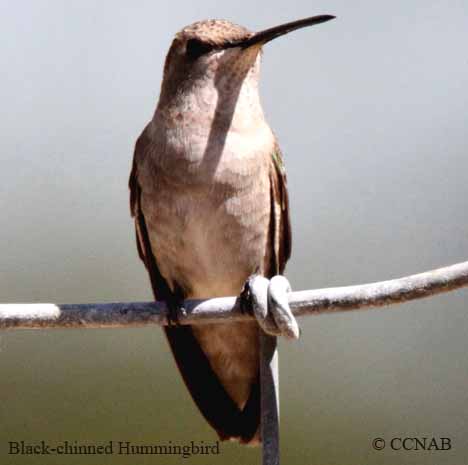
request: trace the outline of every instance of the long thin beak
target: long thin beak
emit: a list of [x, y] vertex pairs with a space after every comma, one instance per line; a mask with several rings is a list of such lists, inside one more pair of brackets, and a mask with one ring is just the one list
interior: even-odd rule
[[334, 19], [336, 16], [328, 15], [319, 15], [317, 16], [309, 17], [280, 25], [258, 32], [251, 36], [250, 38], [235, 42], [230, 43], [228, 47], [234, 47], [239, 46], [243, 48], [247, 48], [257, 44], [263, 45], [272, 40], [293, 31], [298, 29], [315, 25]]

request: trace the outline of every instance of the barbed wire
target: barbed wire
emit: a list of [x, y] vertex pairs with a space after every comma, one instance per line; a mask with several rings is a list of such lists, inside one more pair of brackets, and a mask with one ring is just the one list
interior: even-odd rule
[[[314, 315], [373, 307], [379, 307], [404, 302], [454, 290], [468, 285], [468, 261], [445, 267], [401, 278], [367, 284], [291, 292], [288, 297], [291, 310], [295, 316]], [[168, 325], [167, 310], [165, 302], [118, 302], [113, 303], [61, 304], [20, 303], [10, 304], [0, 304], [0, 329], [29, 328], [71, 328], [75, 327], [86, 328], [124, 327], [152, 325]], [[179, 323], [192, 325], [231, 320], [235, 321], [253, 319], [252, 315], [241, 310], [239, 297], [223, 297], [203, 300], [185, 300], [183, 306], [185, 310], [179, 314]]]

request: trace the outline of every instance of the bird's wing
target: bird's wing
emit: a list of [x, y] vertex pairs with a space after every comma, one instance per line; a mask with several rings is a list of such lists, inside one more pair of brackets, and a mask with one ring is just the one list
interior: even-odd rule
[[[260, 413], [260, 395], [258, 383], [253, 386], [250, 396], [244, 407], [241, 411], [227, 393], [214, 372], [207, 358], [196, 339], [189, 325], [164, 327], [167, 338], [177, 364], [187, 387], [196, 404], [207, 421], [218, 433], [221, 439], [238, 438], [243, 442], [250, 442], [258, 429]], [[155, 299], [164, 301], [168, 304], [180, 304], [184, 296], [182, 291], [177, 289], [171, 289], [158, 267], [156, 259], [152, 249], [143, 211], [141, 207], [141, 187], [138, 181], [138, 168], [147, 151], [152, 149], [152, 142], [145, 129], [136, 142], [132, 168], [129, 181], [131, 214], [135, 219], [136, 239], [138, 252], [148, 271]]]
[[136, 242], [139, 256], [144, 263], [148, 271], [155, 298], [158, 300], [168, 301], [174, 298], [174, 294], [158, 268], [155, 257], [152, 250], [145, 219], [141, 206], [141, 187], [138, 181], [138, 167], [144, 157], [151, 146], [151, 141], [145, 129], [137, 140], [135, 147], [131, 172], [129, 180], [130, 198], [130, 206], [131, 214], [135, 221]]
[[272, 247], [270, 262], [266, 272], [268, 277], [283, 273], [287, 261], [290, 257], [292, 239], [289, 208], [286, 173], [281, 152], [276, 142], [272, 155], [270, 169], [271, 210], [270, 229], [270, 247]]

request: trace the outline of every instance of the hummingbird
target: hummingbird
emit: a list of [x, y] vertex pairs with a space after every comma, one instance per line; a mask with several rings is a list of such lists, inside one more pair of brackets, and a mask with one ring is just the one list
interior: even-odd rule
[[[187, 26], [175, 35], [165, 61], [159, 100], [153, 117], [136, 141], [129, 183], [131, 213], [135, 221], [137, 250], [148, 272], [155, 299], [165, 301], [174, 318], [184, 299], [202, 299], [240, 294], [250, 276], [255, 274], [269, 278], [282, 274], [291, 253], [291, 235], [286, 174], [278, 142], [265, 118], [259, 95], [260, 62], [263, 46], [272, 40], [297, 29], [331, 20], [334, 16], [320, 15], [287, 23], [258, 32], [254, 32], [226, 20], [203, 20]], [[245, 444], [260, 443], [259, 326], [255, 320], [245, 322], [231, 322], [191, 326], [172, 324], [164, 328], [171, 349], [186, 386], [202, 414], [222, 440], [233, 439]]]

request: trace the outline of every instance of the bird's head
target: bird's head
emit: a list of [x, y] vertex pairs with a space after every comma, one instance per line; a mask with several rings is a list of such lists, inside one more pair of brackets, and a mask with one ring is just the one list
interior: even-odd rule
[[263, 45], [278, 37], [282, 36], [297, 29], [321, 23], [333, 19], [332, 15], [320, 15], [299, 20], [281, 25], [258, 32], [252, 32], [245, 28], [225, 20], [205, 20], [194, 23], [186, 27], [176, 34], [166, 58], [161, 98], [170, 98], [185, 89], [207, 85], [213, 85], [219, 89], [229, 90], [238, 88], [247, 77], [258, 80], [259, 62], [259, 56]]

